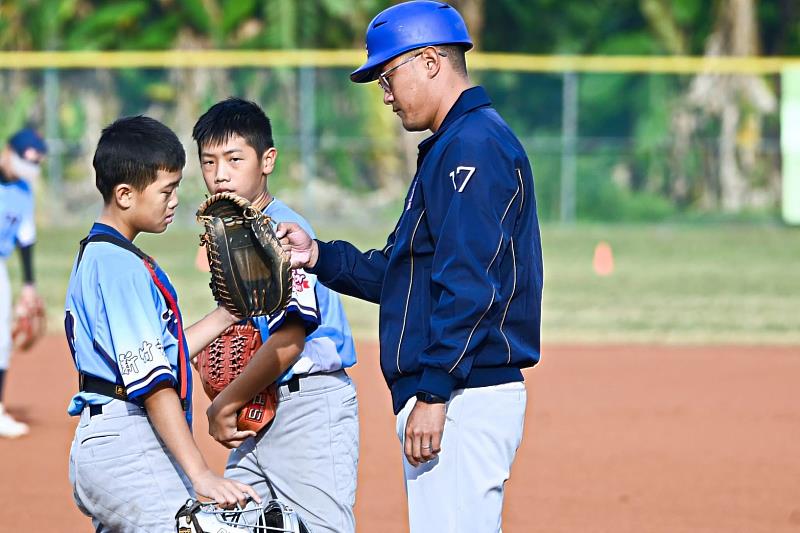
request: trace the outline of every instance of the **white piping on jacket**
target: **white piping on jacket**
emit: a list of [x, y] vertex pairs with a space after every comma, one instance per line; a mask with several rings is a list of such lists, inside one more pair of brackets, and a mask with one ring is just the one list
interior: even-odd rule
[[406, 324], [408, 310], [413, 283], [414, 262], [413, 249], [413, 242], [420, 223], [424, 215], [426, 210], [423, 209], [417, 221], [411, 236], [409, 247], [409, 251], [411, 260], [410, 276], [404, 313], [403, 323], [400, 336], [398, 342], [396, 358], [396, 364], [398, 372], [402, 374], [400, 367], [400, 352]]
[[[475, 331], [482, 320], [493, 304], [496, 292], [493, 286], [491, 300], [490, 301], [485, 310], [473, 327], [466, 342], [463, 350], [454, 364], [449, 370], [448, 373], [452, 373], [464, 356], [467, 350]], [[510, 208], [520, 191], [520, 187], [518, 185], [517, 189], [507, 205], [500, 223], [500, 241], [494, 256], [486, 269], [487, 275], [498, 254], [502, 243], [503, 235], [503, 230], [502, 225], [507, 214]], [[519, 169], [516, 170], [519, 174]]]

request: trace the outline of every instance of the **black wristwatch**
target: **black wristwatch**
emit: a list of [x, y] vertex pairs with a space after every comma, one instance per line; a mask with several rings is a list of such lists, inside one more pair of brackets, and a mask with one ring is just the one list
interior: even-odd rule
[[429, 404], [442, 404], [446, 403], [446, 399], [427, 392], [420, 391], [416, 395], [417, 401]]

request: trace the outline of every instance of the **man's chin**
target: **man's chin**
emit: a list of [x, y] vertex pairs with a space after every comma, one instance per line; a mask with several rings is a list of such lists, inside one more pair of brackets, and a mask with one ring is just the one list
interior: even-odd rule
[[406, 131], [413, 132], [424, 131], [428, 129], [428, 128], [422, 125], [411, 122], [401, 118], [403, 126]]

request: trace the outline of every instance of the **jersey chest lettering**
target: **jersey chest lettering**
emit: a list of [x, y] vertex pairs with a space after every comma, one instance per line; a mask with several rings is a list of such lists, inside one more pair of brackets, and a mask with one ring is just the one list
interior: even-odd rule
[[0, 226], [0, 242], [5, 242], [13, 238], [20, 221], [19, 215], [12, 213], [6, 213], [2, 220], [2, 226]]

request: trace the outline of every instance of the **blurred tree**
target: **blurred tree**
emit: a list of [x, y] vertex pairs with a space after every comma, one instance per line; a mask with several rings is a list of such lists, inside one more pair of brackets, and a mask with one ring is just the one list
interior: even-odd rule
[[766, 55], [800, 55], [800, 4], [795, 0], [773, 0], [758, 3], [756, 7], [762, 45], [761, 50]]
[[484, 27], [484, 22], [485, 0], [452, 0], [450, 3], [461, 13], [469, 30], [475, 49], [481, 50], [481, 39]]
[[657, 38], [668, 52], [674, 55], [685, 55], [687, 52], [686, 38], [673, 13], [671, 7], [671, 2], [667, 0], [640, 0], [640, 9]]
[[[761, 138], [778, 135], [774, 90], [760, 77], [609, 75], [581, 75], [579, 129], [584, 160], [578, 165], [594, 178], [626, 191], [664, 194], [680, 205], [721, 205], [734, 210], [751, 203], [750, 192], [763, 184], [763, 162], [758, 154]], [[0, 2], [0, 50], [93, 50], [363, 48], [365, 27], [374, 15], [397, 0], [4, 0]], [[593, 0], [450, 0], [465, 16], [478, 50], [546, 54], [689, 54], [693, 55], [800, 54], [800, 4], [795, 0], [616, 0], [610, 3]], [[62, 84], [62, 130], [83, 146], [90, 146], [103, 124], [120, 113], [148, 112], [178, 126], [180, 137], [186, 142], [193, 119], [214, 100], [234, 93], [262, 101], [289, 144], [295, 141], [299, 111], [297, 72], [293, 69], [179, 70], [139, 69], [130, 71], [89, 71], [60, 73], [71, 82]], [[321, 138], [368, 146], [369, 166], [363, 169], [349, 157], [331, 157], [331, 168], [319, 166], [325, 177], [354, 188], [398, 191], [413, 166], [417, 137], [404, 134], [373, 88], [342, 84], [344, 69], [317, 75], [316, 128]], [[551, 139], [560, 135], [560, 76], [493, 72], [477, 73], [475, 80], [488, 86], [502, 112], [526, 140]], [[39, 72], [5, 71], [0, 74], [0, 97], [8, 111], [5, 127], [37, 114]], [[557, 166], [539, 178], [556, 180]], [[582, 200], [591, 207], [596, 196]]]
[[[762, 77], [751, 75], [726, 75], [700, 74], [693, 79], [686, 97], [686, 102], [696, 119], [689, 123], [699, 127], [705, 119], [712, 118], [718, 121], [717, 172], [706, 176], [702, 189], [704, 204], [713, 206], [720, 205], [725, 211], [736, 212], [749, 205], [749, 193], [754, 189], [761, 136], [761, 126], [764, 115], [776, 112], [777, 104], [775, 95]], [[714, 29], [707, 41], [705, 55], [710, 56], [759, 56], [758, 24], [756, 18], [756, 0], [719, 0], [717, 7], [717, 17]]]

